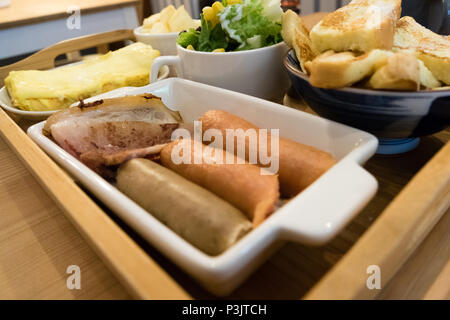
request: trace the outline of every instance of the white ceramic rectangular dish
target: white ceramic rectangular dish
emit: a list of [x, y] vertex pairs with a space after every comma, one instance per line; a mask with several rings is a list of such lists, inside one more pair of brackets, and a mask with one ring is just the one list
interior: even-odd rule
[[91, 101], [101, 98], [106, 98], [147, 93], [162, 97], [163, 102], [170, 108], [179, 111], [185, 121], [193, 121], [205, 112], [212, 109], [222, 109], [238, 115], [263, 128], [278, 128], [281, 136], [316, 147], [329, 152], [338, 159], [338, 163], [303, 192], [291, 200], [273, 214], [262, 224], [221, 255], [214, 257], [208, 256], [177, 235], [124, 195], [113, 186], [42, 134], [43, 121], [29, 128], [28, 135], [59, 164], [66, 169], [122, 219], [159, 250], [198, 281], [207, 289], [217, 295], [227, 295], [246, 279], [246, 277], [272, 254], [282, 241], [294, 241], [312, 245], [322, 244], [333, 238], [366, 204], [374, 195], [377, 189], [377, 181], [360, 166], [375, 153], [378, 143], [376, 138], [368, 133], [274, 103], [230, 91], [176, 78], [170, 78], [144, 87], [136, 88], [121, 88], [87, 100]]

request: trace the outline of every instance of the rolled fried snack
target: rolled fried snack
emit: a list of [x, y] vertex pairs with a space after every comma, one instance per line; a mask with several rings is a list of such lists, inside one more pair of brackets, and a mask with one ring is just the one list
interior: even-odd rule
[[[306, 188], [337, 162], [332, 155], [319, 149], [280, 137], [279, 140], [279, 169], [278, 174], [281, 194], [286, 197], [290, 197], [294, 196]], [[217, 129], [221, 131], [224, 138], [226, 139], [226, 129], [242, 129], [245, 131], [249, 129], [254, 129], [259, 132], [259, 128], [253, 124], [237, 116], [221, 110], [211, 110], [202, 115], [199, 119], [202, 123], [202, 128], [203, 132], [209, 129]], [[249, 159], [250, 150], [258, 155], [258, 164], [262, 165], [259, 155], [259, 142], [255, 146], [251, 146], [247, 138], [245, 144], [246, 159]], [[271, 136], [268, 134], [267, 143], [267, 149], [269, 154], [271, 147]], [[237, 139], [235, 139], [235, 154], [237, 151]], [[222, 145], [227, 146], [226, 141]], [[253, 150], [256, 146], [257, 150]]]
[[171, 229], [190, 243], [206, 253], [212, 255], [218, 255], [231, 246], [251, 229], [251, 224], [241, 212], [230, 204], [207, 190], [191, 182], [174, 172], [147, 159], [134, 159], [125, 163], [119, 168], [117, 176], [117, 188]]
[[[259, 167], [246, 163], [238, 164], [237, 159], [234, 155], [225, 153], [225, 151], [209, 147], [211, 152], [204, 152], [206, 147], [201, 142], [189, 139], [184, 139], [170, 143], [163, 148], [160, 155], [161, 163], [165, 166], [177, 172], [187, 179], [209, 190], [230, 203], [239, 209], [253, 222], [253, 226], [258, 226], [268, 215], [274, 211], [275, 204], [279, 197], [279, 184], [276, 175], [262, 175]], [[200, 159], [194, 164], [194, 154], [196, 150], [201, 150]], [[233, 164], [224, 164], [226, 160], [227, 156], [233, 161]], [[175, 159], [181, 157], [187, 160], [181, 162]], [[218, 161], [218, 156], [222, 156], [223, 162]]]

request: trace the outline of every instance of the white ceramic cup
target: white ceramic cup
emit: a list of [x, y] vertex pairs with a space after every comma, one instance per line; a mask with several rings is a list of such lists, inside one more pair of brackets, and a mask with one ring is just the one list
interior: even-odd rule
[[252, 50], [229, 52], [204, 52], [189, 50], [177, 45], [178, 56], [162, 56], [155, 59], [152, 66], [151, 75], [151, 81], [154, 82], [157, 78], [158, 70], [164, 65], [173, 66], [178, 77], [219, 87], [239, 92], [272, 101], [281, 102], [285, 93], [289, 89], [290, 83], [288, 75], [283, 66], [283, 59], [289, 48], [283, 42], [278, 44], [267, 47]]
[[137, 41], [146, 44], [151, 45], [153, 49], [159, 50], [161, 55], [161, 56], [170, 55], [176, 55], [177, 53], [176, 42], [179, 32], [175, 32], [158, 34], [152, 34], [143, 32], [143, 26], [134, 29], [134, 34]]

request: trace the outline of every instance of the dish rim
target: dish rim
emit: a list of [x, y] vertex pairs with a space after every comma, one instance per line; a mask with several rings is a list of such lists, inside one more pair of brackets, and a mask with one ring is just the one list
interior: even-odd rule
[[181, 46], [177, 43], [176, 46], [185, 53], [203, 55], [212, 56], [217, 55], [215, 56], [228, 55], [235, 55], [250, 54], [253, 52], [259, 53], [257, 52], [267, 51], [274, 48], [285, 46], [287, 47], [286, 43], [283, 41], [280, 42], [272, 45], [254, 49], [249, 49], [240, 51], [220, 52], [209, 52], [205, 51], [189, 50]]
[[[151, 36], [155, 38], [160, 38], [177, 36], [182, 32], [187, 31], [185, 30], [177, 32], [157, 33], [148, 33], [142, 32], [142, 29], [144, 29], [144, 26], [142, 25], [139, 26], [133, 29], [133, 33], [134, 31], [135, 35], [137, 34], [140, 36]], [[202, 20], [198, 19], [192, 19], [195, 21], [199, 22]]]
[[180, 32], [176, 32], [160, 33], [157, 34], [149, 33], [142, 32], [143, 27], [141, 24], [141, 26], [134, 28], [133, 31], [135, 35], [143, 36], [147, 36], [157, 38], [167, 38], [174, 37], [175, 35], [177, 38]]

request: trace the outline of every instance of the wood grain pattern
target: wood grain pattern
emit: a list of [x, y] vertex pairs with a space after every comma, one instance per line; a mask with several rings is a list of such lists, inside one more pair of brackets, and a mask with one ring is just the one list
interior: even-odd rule
[[41, 50], [34, 54], [20, 61], [0, 68], [0, 88], [4, 83], [4, 78], [6, 78], [10, 71], [33, 69], [42, 70], [53, 68], [55, 59], [59, 55], [80, 50], [99, 46], [122, 40], [134, 40], [135, 38], [132, 30], [124, 29], [122, 30], [117, 30], [65, 40]]
[[[2, 219], [0, 219], [0, 299], [7, 299], [127, 299], [129, 295], [98, 257], [81, 237], [54, 202], [45, 192], [36, 180], [19, 160], [2, 138], [0, 138], [0, 161], [2, 169], [0, 173], [0, 208]], [[67, 277], [66, 270], [68, 266], [74, 264], [80, 266], [81, 272], [81, 290], [68, 290], [66, 284]]]
[[377, 297], [377, 299], [450, 299], [450, 210], [447, 210], [445, 215], [411, 257], [397, 273]]
[[68, 17], [67, 11], [69, 7], [76, 5], [80, 8], [82, 14], [96, 11], [116, 8], [126, 6], [137, 6], [139, 14], [141, 4], [141, 0], [46, 0], [42, 1], [30, 0], [11, 0], [11, 6], [0, 9], [0, 28], [8, 28], [20, 25], [33, 23], [66, 17]]
[[379, 292], [375, 290], [368, 290], [365, 284], [368, 274], [354, 272], [359, 268], [374, 265], [380, 266], [382, 273], [381, 283], [382, 287], [387, 283], [409, 257], [450, 206], [450, 141], [433, 158], [408, 184], [349, 252], [312, 290], [305, 298], [312, 299], [328, 299], [332, 297], [340, 299], [363, 299], [374, 298]]
[[[64, 218], [55, 212], [62, 212], [35, 181], [29, 188], [27, 180], [35, 180], [26, 168], [21, 165], [14, 153], [8, 148], [0, 148], [0, 166], [4, 169], [0, 175], [0, 206], [5, 224], [13, 228], [5, 231], [0, 224], [0, 237], [5, 246], [17, 248], [23, 246], [22, 233], [34, 234], [35, 238], [29, 240], [21, 252], [19, 260], [15, 259], [16, 252], [4, 249], [0, 244], [0, 297], [7, 296], [6, 292], [15, 292], [14, 297], [31, 298], [123, 298], [125, 294], [120, 286], [113, 283], [106, 269], [98, 262], [86, 265], [82, 270], [95, 269], [95, 274], [100, 280], [92, 280], [96, 287], [87, 286], [77, 293], [67, 293], [63, 281], [65, 275], [63, 271], [68, 261], [73, 261], [72, 256], [84, 266], [84, 261], [93, 261], [92, 254], [81, 237], [67, 221], [61, 222]], [[308, 247], [293, 243], [287, 244], [235, 291], [228, 299], [295, 299], [302, 298], [347, 252], [411, 178], [450, 138], [450, 131], [444, 131], [434, 136], [424, 138], [417, 149], [406, 155], [395, 157], [373, 157], [365, 166], [379, 181], [380, 187], [376, 196], [354, 221], [337, 237], [326, 246], [318, 247]], [[442, 262], [450, 258], [445, 256], [450, 241], [449, 218], [440, 221], [428, 238], [424, 243], [425, 248], [419, 249], [420, 254], [413, 254], [405, 266], [420, 266], [419, 274], [402, 268], [380, 294], [380, 298], [422, 298], [429, 294], [435, 296], [442, 284], [435, 276], [442, 273], [445, 280]], [[101, 207], [129, 236], [131, 236], [147, 254], [191, 295], [197, 298], [214, 298], [198, 286], [195, 282], [158, 252], [106, 209]], [[53, 274], [58, 274], [60, 279], [50, 275], [40, 275], [40, 270], [52, 270]], [[80, 246], [79, 252], [73, 253], [72, 242]], [[424, 288], [419, 291], [409, 288], [408, 282], [415, 283], [413, 288]], [[28, 275], [21, 280], [15, 273], [15, 269], [19, 269], [21, 276]], [[49, 227], [35, 228], [35, 224], [41, 225], [49, 222]], [[15, 230], [11, 221], [17, 220], [19, 226]], [[61, 226], [62, 232], [55, 232], [55, 225]], [[21, 176], [19, 182], [10, 176]], [[360, 266], [360, 272], [365, 273], [364, 266]], [[55, 233], [50, 236], [46, 230], [51, 230]], [[56, 265], [49, 268], [49, 261]], [[30, 248], [42, 248], [41, 252]], [[17, 237], [9, 237], [13, 232]], [[111, 283], [112, 288], [104, 288]], [[65, 238], [69, 234], [70, 241]], [[298, 108], [304, 108], [299, 103]], [[426, 271], [427, 276], [422, 275]]]
[[[0, 109], [0, 129], [3, 136], [20, 158], [28, 167], [37, 179], [64, 212], [70, 221], [75, 225], [86, 240], [104, 260], [119, 279], [125, 284], [132, 295], [136, 297], [150, 299], [162, 299], [167, 298], [186, 299], [190, 296], [176, 283], [129, 238], [69, 177], [65, 172], [61, 169], [35, 144], [25, 134], [4, 112]], [[59, 243], [54, 239], [55, 246]], [[18, 243], [19, 247], [26, 244]]]
[[[450, 257], [447, 256], [447, 263], [444, 268], [439, 274], [423, 298], [427, 300], [432, 300], [441, 299], [450, 300]], [[446, 230], [448, 232], [448, 225]]]
[[313, 13], [306, 16], [302, 16], [302, 18], [306, 28], [310, 31], [316, 24], [322, 20], [325, 16], [329, 14], [329, 12], [315, 12], [317, 13]]

